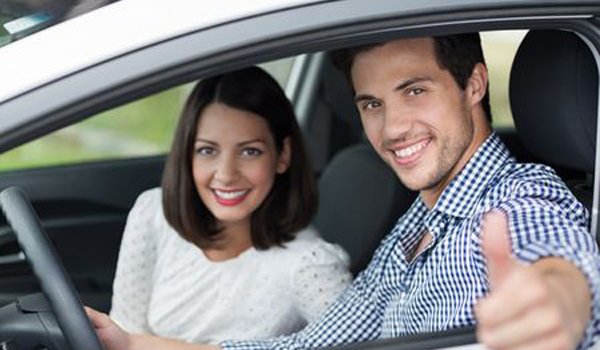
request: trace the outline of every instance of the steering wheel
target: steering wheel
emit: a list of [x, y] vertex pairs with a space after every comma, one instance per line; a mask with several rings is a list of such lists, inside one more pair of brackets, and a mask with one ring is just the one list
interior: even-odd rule
[[85, 313], [81, 302], [77, 293], [30, 202], [22, 190], [16, 187], [10, 187], [0, 192], [0, 206], [22, 249], [40, 283], [42, 291], [48, 300], [64, 336], [71, 349], [104, 350], [90, 322]]

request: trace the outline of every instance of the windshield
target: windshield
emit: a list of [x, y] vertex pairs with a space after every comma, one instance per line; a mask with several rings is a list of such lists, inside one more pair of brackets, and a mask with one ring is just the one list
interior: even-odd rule
[[52, 25], [116, 1], [117, 0], [0, 0], [0, 47], [8, 44]]

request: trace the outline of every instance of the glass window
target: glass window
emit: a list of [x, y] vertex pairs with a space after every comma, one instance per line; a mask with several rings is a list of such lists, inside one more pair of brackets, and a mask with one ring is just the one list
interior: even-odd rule
[[37, 32], [45, 28], [93, 10], [111, 3], [118, 0], [97, 0], [81, 2], [82, 1], [62, 0], [0, 0], [0, 47]]
[[[169, 149], [173, 132], [182, 106], [194, 84], [185, 84], [99, 114], [76, 124], [60, 130], [0, 155], [0, 170], [7, 170], [76, 163], [92, 161], [155, 155], [166, 153]], [[282, 86], [286, 85], [294, 58], [288, 58], [259, 65], [269, 71]]]
[[481, 34], [484, 53], [489, 74], [489, 83], [491, 108], [494, 128], [514, 128], [514, 126], [509, 98], [509, 83], [510, 71], [515, 54], [519, 45], [527, 31], [522, 30], [516, 31], [504, 31], [484, 32]]

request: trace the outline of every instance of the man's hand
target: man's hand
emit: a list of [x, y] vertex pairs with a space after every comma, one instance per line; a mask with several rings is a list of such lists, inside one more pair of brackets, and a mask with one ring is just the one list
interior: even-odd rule
[[479, 340], [491, 349], [528, 349], [533, 350], [574, 349], [581, 339], [590, 319], [591, 299], [589, 288], [585, 277], [572, 263], [560, 258], [544, 258], [531, 265], [524, 265], [511, 256], [510, 238], [506, 216], [501, 211], [493, 211], [485, 215], [482, 236], [482, 249], [488, 265], [488, 275], [491, 292], [477, 303], [475, 313], [478, 323], [477, 332]]
[[84, 308], [101, 342], [106, 350], [126, 350], [130, 348], [130, 334], [125, 331], [112, 321], [109, 316], [105, 314], [88, 307]]

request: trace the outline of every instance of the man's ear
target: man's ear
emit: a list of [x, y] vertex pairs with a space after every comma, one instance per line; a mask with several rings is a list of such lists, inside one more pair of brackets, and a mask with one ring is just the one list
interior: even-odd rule
[[278, 174], [282, 174], [286, 172], [290, 165], [291, 159], [291, 151], [292, 153], [291, 144], [291, 136], [287, 136], [283, 141], [283, 147], [278, 157], [276, 171]]
[[474, 67], [471, 75], [467, 83], [466, 92], [469, 103], [472, 106], [480, 102], [483, 98], [487, 90], [488, 82], [488, 74], [487, 67], [482, 63], [477, 63]]

